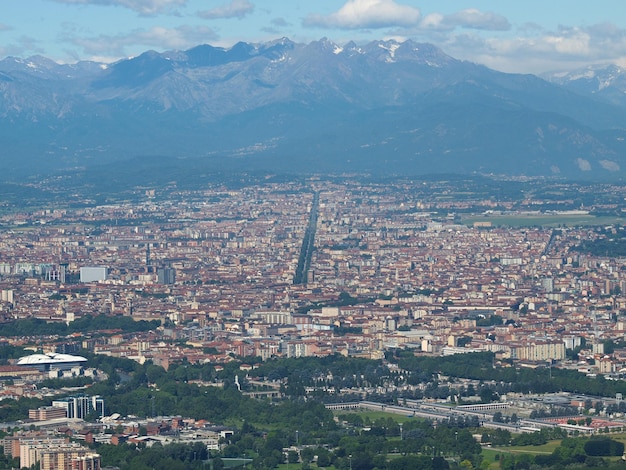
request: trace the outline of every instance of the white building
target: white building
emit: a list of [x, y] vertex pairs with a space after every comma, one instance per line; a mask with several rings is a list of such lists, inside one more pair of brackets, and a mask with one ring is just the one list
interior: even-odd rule
[[84, 283], [105, 281], [107, 278], [107, 267], [80, 267], [80, 282]]

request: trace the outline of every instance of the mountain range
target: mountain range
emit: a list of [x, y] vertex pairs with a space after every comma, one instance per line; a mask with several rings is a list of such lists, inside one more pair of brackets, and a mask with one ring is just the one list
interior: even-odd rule
[[353, 42], [340, 46], [326, 39], [300, 45], [285, 38], [261, 44], [239, 43], [228, 49], [203, 44], [185, 51], [149, 52], [108, 65], [91, 62], [60, 64], [40, 56], [24, 59], [9, 57], [0, 61], [0, 134], [3, 174], [8, 178], [73, 171], [96, 172], [105, 168], [132, 173], [136, 166], [156, 172], [191, 166], [198, 171], [259, 171], [302, 174], [324, 173], [335, 174], [418, 175], [444, 172], [601, 178], [621, 177], [626, 166], [626, 74], [618, 66], [592, 67], [580, 71], [539, 76], [504, 73], [450, 57], [433, 45], [413, 42], [377, 41], [359, 46]]

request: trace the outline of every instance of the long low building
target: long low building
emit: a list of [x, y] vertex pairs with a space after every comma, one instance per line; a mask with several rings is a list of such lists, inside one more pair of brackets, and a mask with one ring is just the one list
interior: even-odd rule
[[0, 378], [4, 379], [8, 378], [15, 379], [33, 379], [46, 377], [40, 373], [42, 372], [31, 367], [27, 367], [11, 365], [7, 365], [5, 366], [0, 366]]

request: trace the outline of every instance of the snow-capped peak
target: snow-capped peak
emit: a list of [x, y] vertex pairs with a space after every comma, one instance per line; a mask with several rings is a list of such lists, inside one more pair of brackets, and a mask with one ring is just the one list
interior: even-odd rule
[[383, 43], [379, 43], [378, 46], [379, 47], [384, 50], [388, 51], [389, 55], [386, 59], [387, 60], [385, 61], [390, 63], [395, 62], [395, 53], [396, 51], [400, 46], [401, 45], [394, 41], [394, 42]]

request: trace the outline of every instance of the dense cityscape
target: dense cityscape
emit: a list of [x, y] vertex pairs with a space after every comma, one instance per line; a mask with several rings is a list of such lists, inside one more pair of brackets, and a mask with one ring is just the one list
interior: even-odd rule
[[[144, 188], [116, 201], [45, 206], [45, 201], [28, 202], [18, 211], [6, 208], [0, 218], [3, 361], [1, 394], [6, 425], [4, 456], [20, 460], [19, 467], [62, 468], [126, 468], [103, 449], [122, 444], [152, 448], [153, 443], [195, 446], [186, 468], [223, 464], [271, 468], [284, 460], [299, 467], [395, 468], [387, 458], [373, 464], [354, 450], [355, 461], [328, 445], [317, 452], [311, 424], [285, 425], [278, 458], [234, 444], [246, 432], [230, 418], [178, 406], [181, 391], [163, 395], [166, 380], [209, 393], [236, 393], [240, 399], [282, 404], [308, 398], [306, 407], [326, 403], [315, 419], [332, 421], [350, 435], [356, 423], [349, 413], [357, 409], [384, 410], [414, 421], [387, 423], [393, 436], [413, 429], [411, 423], [451, 422], [460, 429], [472, 428], [484, 445], [496, 438], [480, 428], [511, 434], [624, 430], [621, 381], [626, 367], [626, 265], [623, 242], [626, 186], [591, 186], [524, 180], [496, 181], [489, 190], [478, 178], [444, 180], [361, 182], [348, 180], [259, 183], [233, 187], [214, 184], [203, 190]], [[441, 465], [458, 465], [461, 450], [438, 450]], [[134, 393], [144, 387], [144, 398], [116, 395], [125, 384], [136, 382]], [[402, 455], [427, 453], [425, 441]], [[479, 458], [470, 452], [463, 461], [480, 466]], [[540, 376], [548, 379], [547, 388], [532, 382]], [[451, 371], [466, 361], [470, 372]], [[515, 380], [497, 375], [518, 370]], [[409, 460], [396, 468], [417, 468]]]
[[626, 2], [599, 2], [359, 0], [30, 0], [0, 5], [0, 470], [626, 470]]

